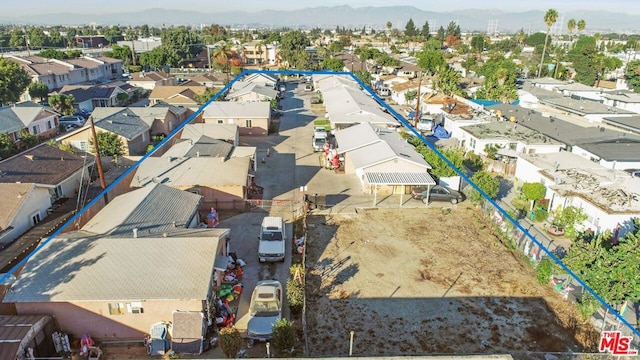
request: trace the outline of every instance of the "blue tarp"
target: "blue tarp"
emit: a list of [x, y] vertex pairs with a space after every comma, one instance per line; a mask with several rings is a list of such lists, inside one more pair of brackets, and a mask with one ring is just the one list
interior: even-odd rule
[[436, 125], [433, 130], [433, 137], [444, 139], [452, 137], [451, 136], [451, 134], [444, 129], [445, 128], [439, 125]]

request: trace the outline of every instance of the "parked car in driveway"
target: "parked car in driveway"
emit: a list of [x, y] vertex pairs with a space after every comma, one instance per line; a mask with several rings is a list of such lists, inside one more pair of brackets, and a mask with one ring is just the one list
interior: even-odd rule
[[82, 127], [86, 123], [86, 119], [83, 116], [79, 115], [66, 115], [68, 116], [63, 116], [59, 118], [59, 124], [64, 126], [68, 128], [73, 128], [73, 127], [77, 128]]
[[247, 337], [254, 340], [267, 341], [271, 339], [273, 332], [273, 325], [281, 318], [282, 304], [282, 286], [280, 282], [276, 280], [264, 280], [257, 283], [252, 293], [249, 311], [249, 318], [247, 328]]
[[444, 187], [439, 185], [435, 185], [429, 189], [427, 186], [419, 186], [414, 188], [411, 193], [412, 198], [418, 200], [422, 200], [423, 204], [427, 202], [427, 191], [429, 195], [428, 201], [445, 201], [454, 204], [465, 200], [465, 196], [461, 192]]

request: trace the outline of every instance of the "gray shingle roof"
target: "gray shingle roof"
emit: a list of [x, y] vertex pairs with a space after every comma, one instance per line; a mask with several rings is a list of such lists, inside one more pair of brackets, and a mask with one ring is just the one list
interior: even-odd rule
[[205, 300], [210, 289], [214, 263], [220, 235], [229, 230], [221, 229], [190, 229], [163, 237], [140, 238], [126, 237], [104, 237], [83, 231], [73, 231], [51, 240], [30, 258], [5, 298], [4, 302], [55, 302], [100, 300], [105, 301], [135, 301], [160, 299]]
[[151, 236], [173, 231], [175, 227], [182, 228], [187, 227], [195, 216], [202, 201], [201, 196], [160, 184], [152, 183], [144, 187], [121, 195], [113, 199], [81, 229], [93, 233], [127, 237], [133, 233], [133, 229], [137, 227], [139, 235]]
[[120, 135], [128, 140], [132, 140], [139, 136], [150, 129], [150, 125], [140, 116], [134, 111], [128, 108], [96, 108], [91, 116], [93, 117], [95, 126], [110, 132]]
[[94, 160], [93, 156], [87, 154], [79, 155], [63, 151], [55, 147], [46, 144], [42, 144], [37, 146], [5, 160], [0, 161], [0, 182], [5, 183], [14, 183], [19, 182], [52, 185], [57, 185], [67, 179], [84, 166], [92, 164]]

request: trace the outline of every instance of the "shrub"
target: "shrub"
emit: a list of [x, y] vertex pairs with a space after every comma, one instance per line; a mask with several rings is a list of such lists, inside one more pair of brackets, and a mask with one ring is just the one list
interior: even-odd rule
[[285, 318], [281, 318], [274, 324], [273, 329], [273, 333], [271, 342], [273, 346], [273, 348], [278, 354], [288, 356], [295, 347], [295, 329], [292, 322]]
[[548, 216], [548, 212], [544, 209], [537, 209], [533, 211], [533, 216], [532, 220], [535, 222], [542, 222], [546, 220]]
[[549, 283], [552, 273], [552, 267], [551, 260], [545, 256], [538, 264], [536, 268], [536, 277], [539, 284], [543, 285]]
[[243, 345], [243, 341], [240, 334], [236, 328], [224, 328], [220, 330], [219, 336], [219, 340], [220, 346], [224, 353], [227, 358], [231, 358], [235, 357]]
[[297, 281], [293, 279], [287, 279], [287, 286], [286, 293], [290, 308], [292, 312], [296, 313], [302, 310], [304, 299], [304, 286]]

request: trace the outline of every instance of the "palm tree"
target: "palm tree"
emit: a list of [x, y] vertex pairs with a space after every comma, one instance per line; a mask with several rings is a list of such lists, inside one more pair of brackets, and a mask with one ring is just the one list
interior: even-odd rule
[[569, 33], [570, 43], [572, 42], [572, 37], [574, 29], [575, 31], [576, 25], [576, 20], [572, 18], [568, 20], [567, 27]]
[[577, 29], [579, 33], [583, 33], [581, 32], [585, 30], [586, 24], [585, 20], [582, 19], [577, 22]]
[[545, 42], [543, 47], [543, 51], [540, 65], [538, 73], [538, 77], [541, 77], [542, 68], [544, 61], [548, 39], [552, 26], [556, 23], [558, 16], [558, 12], [554, 9], [549, 9], [546, 13], [544, 17], [544, 21], [547, 26], [547, 32], [545, 38]]
[[231, 52], [230, 47], [228, 43], [224, 43], [224, 44], [214, 49], [212, 56], [215, 61], [219, 64], [223, 65], [223, 69], [227, 74], [227, 83], [229, 80], [229, 71], [228, 66]]
[[386, 26], [387, 30], [390, 31], [392, 27], [392, 25], [391, 21], [387, 21]]

